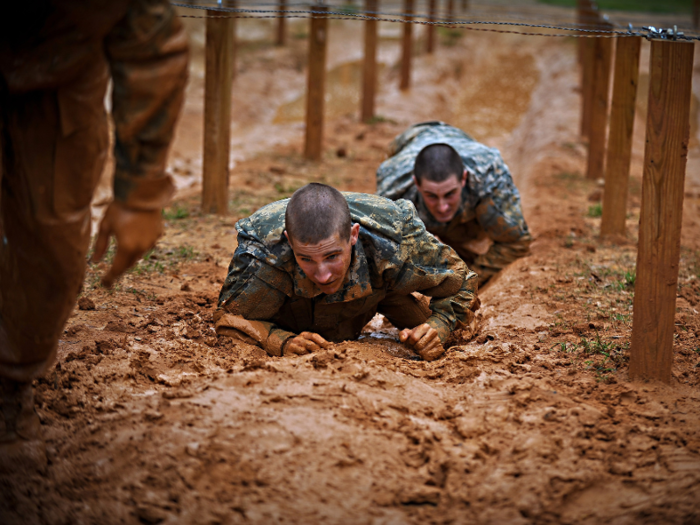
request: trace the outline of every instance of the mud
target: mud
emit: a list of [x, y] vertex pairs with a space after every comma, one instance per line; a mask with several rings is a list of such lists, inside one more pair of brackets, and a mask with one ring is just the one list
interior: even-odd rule
[[[700, 231], [697, 220], [698, 171], [688, 170], [672, 384], [631, 383], [627, 377], [644, 125], [636, 125], [627, 238], [617, 245], [598, 242], [599, 218], [589, 211], [600, 199], [600, 185], [584, 179], [585, 149], [578, 136], [578, 91], [574, 44], [569, 40], [472, 33], [431, 57], [417, 55], [413, 89], [400, 94], [392, 34], [382, 39], [380, 54], [385, 60], [378, 103], [381, 120], [371, 125], [358, 123], [355, 111], [328, 119], [324, 159], [316, 165], [300, 157], [303, 136], [297, 123], [273, 123], [279, 109], [303, 91], [303, 38], [292, 38], [289, 48], [277, 49], [256, 36], [257, 27], [240, 56], [235, 92], [231, 215], [223, 218], [202, 216], [198, 208], [201, 136], [201, 53], [195, 48], [192, 84], [170, 164], [182, 180], [179, 200], [166, 212], [167, 233], [159, 247], [111, 292], [98, 287], [105, 263], [89, 268], [82, 296], [61, 341], [56, 365], [35, 386], [46, 447], [15, 451], [0, 462], [0, 522], [5, 523], [534, 523], [694, 523], [700, 521]], [[443, 358], [427, 364], [396, 340], [396, 330], [377, 316], [359, 339], [308, 356], [271, 358], [258, 348], [215, 336], [213, 319], [214, 305], [235, 245], [234, 220], [314, 179], [355, 191], [374, 192], [374, 172], [390, 139], [411, 122], [436, 118], [474, 127], [481, 141], [500, 147], [522, 193], [526, 216], [535, 237], [531, 255], [514, 263], [482, 291], [477, 334], [457, 333]], [[329, 70], [357, 60], [361, 53], [361, 25], [333, 23], [331, 32], [343, 61], [329, 64]], [[494, 67], [503, 67], [521, 81], [508, 85]], [[697, 142], [690, 144], [689, 167], [700, 158]], [[491, 83], [511, 94], [488, 96]]]

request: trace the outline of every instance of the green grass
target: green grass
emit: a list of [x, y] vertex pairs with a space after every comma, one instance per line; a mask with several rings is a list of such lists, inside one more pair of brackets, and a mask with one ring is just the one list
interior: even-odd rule
[[388, 123], [394, 124], [398, 123], [394, 120], [380, 115], [375, 115], [366, 121], [367, 124], [374, 125], [374, 124], [387, 122]]
[[592, 218], [598, 218], [602, 216], [602, 203], [598, 203], [588, 207], [588, 216]]
[[[598, 0], [597, 4], [601, 11], [631, 11], [657, 13], [677, 13], [688, 14], [692, 13], [692, 0], [664, 0], [662, 3], [658, 0]], [[576, 8], [576, 0], [539, 0], [540, 3], [559, 6]]]
[[456, 28], [438, 27], [437, 31], [441, 45], [448, 47], [451, 47], [457, 44], [464, 35], [464, 31], [460, 29]]
[[594, 338], [581, 337], [579, 343], [561, 341], [554, 344], [550, 349], [570, 355], [572, 364], [582, 363], [585, 369], [595, 373], [598, 382], [610, 382], [620, 366], [628, 360], [627, 354], [629, 343], [621, 343], [617, 341], [605, 341], [597, 330]]
[[177, 205], [169, 208], [163, 209], [162, 215], [164, 219], [168, 221], [185, 219], [189, 217], [190, 215], [189, 211], [185, 208]]
[[140, 261], [127, 272], [139, 275], [146, 275], [150, 273], [157, 273], [164, 274], [166, 270], [175, 271], [181, 263], [194, 261], [199, 254], [195, 251], [193, 247], [188, 245], [181, 245], [174, 249], [168, 250], [158, 247], [146, 253]]

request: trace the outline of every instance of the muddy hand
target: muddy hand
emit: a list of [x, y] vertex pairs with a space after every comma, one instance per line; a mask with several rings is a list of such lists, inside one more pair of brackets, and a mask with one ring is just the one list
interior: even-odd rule
[[146, 252], [152, 248], [163, 232], [163, 223], [161, 210], [136, 210], [130, 209], [116, 202], [109, 203], [109, 205], [101, 222], [94, 247], [94, 251], [91, 261], [95, 262], [101, 260], [107, 249], [111, 237], [115, 236], [117, 243], [116, 253], [111, 267], [102, 278], [102, 285], [110, 289], [115, 280], [136, 263]]
[[426, 361], [431, 361], [440, 357], [445, 351], [442, 345], [437, 331], [426, 323], [418, 326], [412, 329], [405, 329], [400, 332], [399, 337], [400, 341], [408, 344], [413, 347], [418, 354]]
[[284, 347], [284, 351], [285, 355], [292, 354], [304, 354], [331, 347], [331, 344], [318, 334], [311, 332], [302, 332], [301, 334], [287, 341]]

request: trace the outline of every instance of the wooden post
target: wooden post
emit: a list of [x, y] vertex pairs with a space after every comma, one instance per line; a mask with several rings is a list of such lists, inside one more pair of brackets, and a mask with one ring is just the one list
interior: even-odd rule
[[454, 0], [448, 0], [447, 5], [447, 18], [449, 19], [450, 23], [454, 17]]
[[403, 24], [402, 57], [400, 75], [400, 90], [407, 90], [410, 86], [411, 65], [412, 53], [412, 28], [413, 30], [412, 17], [414, 0], [404, 0], [404, 11], [406, 14], [405, 19], [407, 22]]
[[581, 65], [581, 95], [582, 99], [581, 114], [581, 136], [586, 139], [589, 137], [591, 109], [592, 105], [594, 60], [595, 46], [594, 38], [580, 38], [582, 67]]
[[632, 140], [638, 80], [641, 37], [625, 37], [617, 39], [613, 91], [605, 172], [605, 186], [601, 227], [601, 236], [624, 236], [629, 174], [632, 146]]
[[[314, 14], [310, 22], [309, 45], [309, 59], [307, 85], [306, 118], [305, 157], [311, 160], [320, 160], [322, 152], [324, 110], [325, 86], [325, 72], [327, 37], [327, 26], [328, 20], [324, 14]], [[313, 11], [327, 11], [327, 6], [315, 5]]]
[[[377, 20], [365, 20], [365, 27], [364, 66], [363, 69], [363, 87], [361, 107], [361, 121], [367, 122], [375, 116], [375, 99], [377, 80], [377, 64], [376, 60], [377, 44]], [[373, 13], [378, 11], [378, 0], [366, 0], [365, 5], [365, 11]]]
[[693, 11], [693, 27], [696, 29], [700, 29], [700, 0], [694, 0]]
[[[435, 40], [436, 26], [432, 24], [426, 25], [427, 37], [427, 44], [426, 49], [427, 53], [433, 53], [435, 46]], [[437, 0], [429, 0], [429, 22], [436, 22]]]
[[[581, 136], [585, 138], [589, 137], [591, 106], [592, 108], [594, 55], [595, 53], [595, 43], [593, 38], [584, 37], [579, 39], [578, 55], [581, 66], [581, 89], [582, 101], [581, 124]], [[598, 13], [595, 10], [591, 0], [578, 0], [578, 23], [582, 29], [592, 29], [599, 27], [600, 21]], [[588, 33], [579, 33], [582, 35], [588, 35]]]
[[276, 44], [278, 46], [284, 46], [286, 38], [286, 20], [284, 11], [286, 11], [286, 0], [279, 0], [279, 11], [283, 11], [279, 15], [277, 27]]
[[[235, 18], [206, 18], [205, 80], [203, 166], [202, 212], [226, 215], [228, 208], [228, 190], [232, 85], [234, 73], [235, 39]], [[207, 12], [210, 17], [221, 16], [221, 12], [212, 10]]]
[[634, 303], [634, 312], [629, 373], [631, 378], [654, 379], [670, 383], [673, 352], [674, 318], [679, 264], [684, 182], [689, 140], [689, 120], [694, 44], [654, 40], [651, 45], [649, 92], [639, 238]]
[[[590, 0], [577, 0], [577, 23], [580, 29], [587, 29], [587, 24], [590, 23], [589, 20], [591, 8], [591, 4]], [[578, 43], [578, 60], [580, 65], [583, 65], [583, 60], [584, 48], [589, 39], [585, 38], [579, 38]], [[587, 33], [579, 32], [580, 35], [584, 35]]]
[[594, 53], [590, 123], [588, 139], [589, 144], [588, 153], [587, 172], [586, 176], [590, 179], [598, 179], [604, 177], [604, 169], [608, 108], [609, 84], [612, 54], [613, 38], [594, 38]]
[[461, 5], [462, 12], [463, 11], [467, 11], [469, 4], [468, 0], [462, 0]]

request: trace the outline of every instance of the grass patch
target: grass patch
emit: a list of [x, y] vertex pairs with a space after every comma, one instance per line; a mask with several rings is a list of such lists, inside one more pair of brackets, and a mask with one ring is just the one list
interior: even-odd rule
[[170, 221], [185, 219], [190, 217], [190, 212], [186, 208], [176, 205], [171, 207], [163, 209], [162, 215], [165, 220]]
[[557, 342], [552, 346], [552, 350], [567, 354], [571, 360], [572, 364], [594, 372], [598, 381], [608, 383], [613, 381], [613, 376], [629, 359], [628, 355], [629, 342], [622, 342], [615, 340], [604, 340], [596, 329], [596, 335], [592, 339], [582, 336], [578, 342], [569, 342], [563, 341]]
[[592, 218], [600, 218], [602, 215], [602, 203], [598, 203], [591, 206], [589, 206], [587, 215]]
[[393, 124], [397, 124], [397, 122], [393, 120], [383, 116], [379, 115], [375, 115], [367, 120], [366, 123], [372, 125], [385, 122]]
[[464, 31], [460, 29], [455, 28], [443, 27], [438, 27], [437, 30], [438, 36], [441, 44], [447, 47], [451, 47], [456, 45], [464, 35]]

